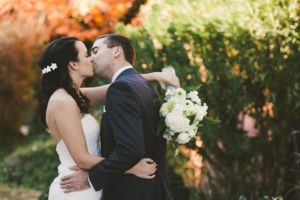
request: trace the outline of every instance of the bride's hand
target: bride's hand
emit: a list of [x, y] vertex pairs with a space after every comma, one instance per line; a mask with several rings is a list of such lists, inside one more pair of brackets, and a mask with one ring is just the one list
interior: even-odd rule
[[157, 72], [156, 77], [156, 78], [160, 85], [162, 89], [166, 90], [167, 86], [170, 85], [175, 87], [176, 88], [180, 87], [180, 83], [178, 78], [174, 72]]
[[138, 177], [146, 179], [151, 179], [155, 177], [156, 166], [157, 166], [155, 162], [152, 159], [148, 158], [143, 158], [134, 166], [125, 173], [128, 173], [133, 174]]

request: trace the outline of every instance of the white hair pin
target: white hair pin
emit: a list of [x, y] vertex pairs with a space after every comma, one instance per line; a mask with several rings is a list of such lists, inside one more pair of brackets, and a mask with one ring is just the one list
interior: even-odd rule
[[55, 63], [51, 63], [51, 65], [47, 65], [46, 67], [42, 69], [42, 74], [45, 74], [55, 70], [56, 68], [57, 70], [57, 64]]

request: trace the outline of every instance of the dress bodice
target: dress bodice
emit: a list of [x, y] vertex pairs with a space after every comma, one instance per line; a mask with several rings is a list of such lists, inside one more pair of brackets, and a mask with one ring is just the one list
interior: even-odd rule
[[[84, 199], [93, 200], [97, 200], [101, 199], [102, 191], [96, 191], [91, 187], [85, 190], [68, 193], [64, 193], [60, 186], [61, 177], [74, 173], [74, 171], [69, 170], [69, 167], [76, 165], [66, 145], [62, 139], [56, 144], [56, 149], [60, 162], [58, 169], [58, 175], [53, 181], [50, 186], [49, 191], [49, 195], [48, 200], [80, 200]], [[99, 125], [97, 121], [93, 116], [89, 114], [85, 114], [81, 120], [82, 127], [86, 142], [89, 154], [94, 155], [100, 155], [99, 134]]]
[[[100, 155], [99, 134], [100, 131], [98, 122], [97, 121], [93, 116], [89, 114], [85, 114], [81, 120], [83, 131], [87, 145], [88, 150], [89, 154], [94, 155]], [[70, 173], [69, 167], [72, 166], [76, 165], [76, 164], [63, 140], [61, 140], [57, 143], [56, 150], [60, 161], [60, 165], [58, 166], [58, 170], [59, 176], [65, 175]]]

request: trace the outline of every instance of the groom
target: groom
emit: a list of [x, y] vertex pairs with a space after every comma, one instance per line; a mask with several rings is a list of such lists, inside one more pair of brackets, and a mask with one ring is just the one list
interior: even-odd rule
[[[159, 108], [153, 103], [156, 96], [154, 91], [150, 84], [135, 71], [132, 66], [136, 58], [134, 47], [128, 38], [118, 34], [108, 34], [100, 37], [95, 41], [91, 51], [91, 57], [94, 69], [96, 75], [107, 78], [111, 80], [111, 85], [107, 92], [106, 102], [103, 111], [101, 127], [101, 146], [102, 156], [107, 158], [96, 165], [89, 171], [88, 178], [91, 185], [97, 191], [103, 189], [103, 200], [169, 200], [166, 182], [166, 165], [165, 161], [166, 149], [165, 140], [160, 136], [156, 135], [156, 129], [158, 125]], [[145, 157], [152, 158], [157, 164], [157, 168], [154, 179], [142, 179], [130, 174], [123, 174], [129, 169], [135, 165], [138, 161]]]

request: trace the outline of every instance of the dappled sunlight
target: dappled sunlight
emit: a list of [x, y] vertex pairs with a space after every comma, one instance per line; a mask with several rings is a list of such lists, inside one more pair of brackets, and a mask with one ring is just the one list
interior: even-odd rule
[[[196, 152], [198, 151], [191, 149], [187, 148], [184, 146], [180, 146], [179, 151], [182, 154], [188, 158], [188, 160], [183, 167], [187, 169], [183, 175], [183, 180], [184, 178], [185, 183], [191, 187], [197, 188], [199, 187], [201, 183], [201, 179], [203, 175], [202, 173], [203, 161], [203, 156], [202, 156]], [[196, 137], [196, 141], [195, 142], [197, 147], [200, 148], [203, 146], [203, 143], [200, 137]]]
[[238, 129], [242, 129], [246, 134], [249, 138], [256, 137], [259, 132], [259, 130], [254, 126], [256, 126], [256, 122], [255, 118], [252, 117], [247, 114], [243, 114], [241, 111], [238, 116], [238, 122], [237, 127]]

